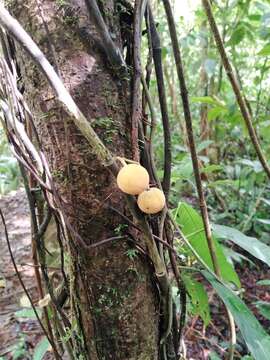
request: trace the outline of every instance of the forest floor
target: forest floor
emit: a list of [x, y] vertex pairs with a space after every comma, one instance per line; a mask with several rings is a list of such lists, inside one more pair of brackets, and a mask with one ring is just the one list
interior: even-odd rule
[[[35, 346], [43, 336], [37, 321], [32, 319], [18, 316], [18, 311], [27, 308], [29, 304], [13, 268], [4, 234], [4, 230], [1, 222], [0, 227], [0, 360], [23, 359], [32, 359]], [[31, 256], [30, 221], [27, 201], [24, 191], [21, 189], [0, 198], [0, 206], [4, 214], [12, 248], [20, 274], [35, 304], [37, 304], [38, 298]], [[225, 312], [221, 310], [220, 301], [209, 287], [208, 295], [211, 300], [211, 311], [212, 319], [209, 326], [205, 330], [200, 319], [196, 318], [190, 319], [184, 333], [188, 360], [205, 360], [210, 359], [210, 352], [217, 352], [222, 359], [222, 344], [226, 343], [229, 334]], [[238, 265], [237, 270], [240, 276], [244, 293], [243, 297], [245, 301], [255, 313], [259, 320], [265, 328], [269, 328], [270, 323], [258, 314], [254, 302], [259, 300], [264, 301], [270, 301], [270, 293], [267, 286], [254, 286], [258, 280], [270, 278], [270, 271], [263, 264], [256, 262], [252, 267], [245, 262], [240, 266]], [[237, 348], [238, 359], [246, 353], [245, 346], [240, 342]]]

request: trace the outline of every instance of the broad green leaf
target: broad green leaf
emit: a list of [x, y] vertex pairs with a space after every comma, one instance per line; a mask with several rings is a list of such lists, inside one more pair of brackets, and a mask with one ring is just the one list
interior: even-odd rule
[[255, 257], [256, 257], [270, 266], [270, 247], [258, 240], [254, 237], [249, 237], [242, 233], [238, 230], [227, 226], [214, 224], [213, 226], [213, 230], [216, 236], [221, 239], [227, 239], [232, 241]]
[[255, 303], [255, 305], [261, 314], [263, 316], [267, 319], [270, 320], [270, 303], [268, 302], [263, 301], [259, 301]]
[[211, 284], [232, 314], [234, 318], [236, 323], [239, 328], [244, 339], [251, 353], [255, 360], [269, 360], [270, 348], [270, 336], [266, 332], [252, 313], [242, 300], [229, 289], [222, 284], [207, 271], [203, 270], [202, 273], [205, 277]]
[[264, 46], [258, 53], [258, 55], [263, 56], [269, 56], [270, 54], [270, 44], [268, 44]]
[[205, 326], [209, 325], [210, 319], [210, 313], [207, 293], [206, 292], [202, 284], [189, 276], [185, 274], [185, 275], [182, 276], [187, 292], [189, 295], [191, 300], [192, 310], [192, 315], [199, 315], [203, 321]]
[[[183, 202], [180, 202], [176, 212], [176, 220], [178, 224], [182, 230], [185, 236], [187, 236], [191, 244], [200, 256], [213, 271], [213, 267], [210, 253], [208, 247], [207, 240], [204, 231], [203, 222], [201, 216], [189, 205]], [[216, 249], [216, 254], [222, 277], [225, 281], [232, 282], [237, 286], [240, 287], [240, 282], [238, 276], [234, 270], [232, 266], [227, 260], [218, 241], [213, 237]]]
[[243, 261], [244, 260], [248, 262], [252, 265], [255, 265], [248, 257], [241, 254], [226, 246], [224, 246], [223, 249], [223, 251], [225, 255], [228, 260], [231, 259], [231, 263], [234, 264], [235, 262], [242, 263]]
[[33, 356], [33, 360], [42, 360], [47, 351], [49, 350], [50, 346], [48, 339], [45, 337], [43, 337], [37, 345], [36, 345]]

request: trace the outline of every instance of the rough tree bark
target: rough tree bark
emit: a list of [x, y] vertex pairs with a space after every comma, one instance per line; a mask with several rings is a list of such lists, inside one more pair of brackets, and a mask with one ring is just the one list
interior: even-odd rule
[[[77, 334], [77, 358], [82, 355], [87, 359], [95, 360], [110, 359], [149, 360], [158, 358], [159, 317], [159, 308], [157, 288], [151, 275], [153, 273], [148, 257], [138, 252], [135, 257], [129, 255], [128, 249], [135, 247], [131, 241], [122, 240], [87, 250], [78, 245], [76, 238], [70, 238], [66, 250], [71, 261], [72, 273], [70, 282], [73, 307], [72, 316], [75, 320], [74, 330]], [[92, 19], [89, 19], [84, 0], [61, 1], [43, 0], [8, 0], [9, 7], [14, 15], [35, 40], [55, 67], [81, 110], [87, 117], [108, 148], [116, 155], [129, 158], [131, 154], [130, 89], [130, 80], [119, 78], [114, 68], [110, 66]], [[124, 220], [109, 208], [110, 205], [127, 214], [123, 197], [116, 187], [115, 181], [106, 168], [102, 167], [89, 150], [88, 144], [70, 120], [67, 114], [54, 97], [53, 93], [43, 76], [21, 49], [17, 46], [16, 55], [22, 74], [25, 90], [24, 94], [36, 118], [35, 124], [45, 152], [58, 190], [65, 203], [65, 210], [71, 224], [87, 245], [113, 236], [120, 231], [138, 237], [133, 230], [122, 226]], [[122, 51], [124, 41], [121, 37], [120, 18], [116, 0], [99, 1], [100, 8], [114, 42]]]

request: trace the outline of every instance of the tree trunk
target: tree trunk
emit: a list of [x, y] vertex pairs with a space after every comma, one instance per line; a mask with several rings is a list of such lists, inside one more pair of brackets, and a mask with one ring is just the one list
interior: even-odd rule
[[[64, 205], [65, 214], [72, 227], [86, 245], [93, 244], [105, 239], [121, 234], [127, 234], [127, 239], [122, 239], [89, 249], [80, 242], [73, 233], [65, 247], [66, 257], [70, 263], [70, 286], [71, 322], [74, 335], [74, 357], [95, 360], [112, 359], [147, 360], [158, 359], [159, 316], [158, 291], [152, 276], [153, 270], [147, 255], [139, 251], [132, 251], [135, 247], [133, 239], [139, 240], [138, 234], [123, 222], [123, 218], [110, 208], [113, 207], [129, 216], [124, 199], [117, 187], [114, 179], [107, 169], [100, 164], [90, 151], [88, 143], [73, 124], [65, 110], [60, 106], [51, 89], [43, 76], [21, 49], [17, 45], [16, 54], [25, 87], [25, 96], [35, 116], [35, 124], [57, 188]], [[131, 157], [130, 80], [119, 78], [104, 54], [101, 40], [92, 19], [89, 19], [87, 9], [83, 0], [62, 1], [40, 0], [14, 0], [8, 2], [13, 14], [34, 39], [57, 70], [79, 107], [106, 145], [115, 156]], [[122, 51], [123, 41], [121, 37], [120, 18], [116, 0], [99, 1], [102, 13], [114, 42]]]

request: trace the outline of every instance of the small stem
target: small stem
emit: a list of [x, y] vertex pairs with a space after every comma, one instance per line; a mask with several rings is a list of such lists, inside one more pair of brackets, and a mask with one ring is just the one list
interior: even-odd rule
[[163, 190], [167, 200], [169, 195], [170, 190], [171, 176], [171, 165], [172, 161], [171, 144], [171, 135], [166, 95], [164, 79], [162, 62], [161, 45], [159, 35], [157, 31], [155, 23], [152, 12], [150, 6], [148, 6], [150, 28], [154, 63], [156, 75], [158, 90], [159, 100], [162, 118], [164, 137], [164, 172], [162, 184]]

